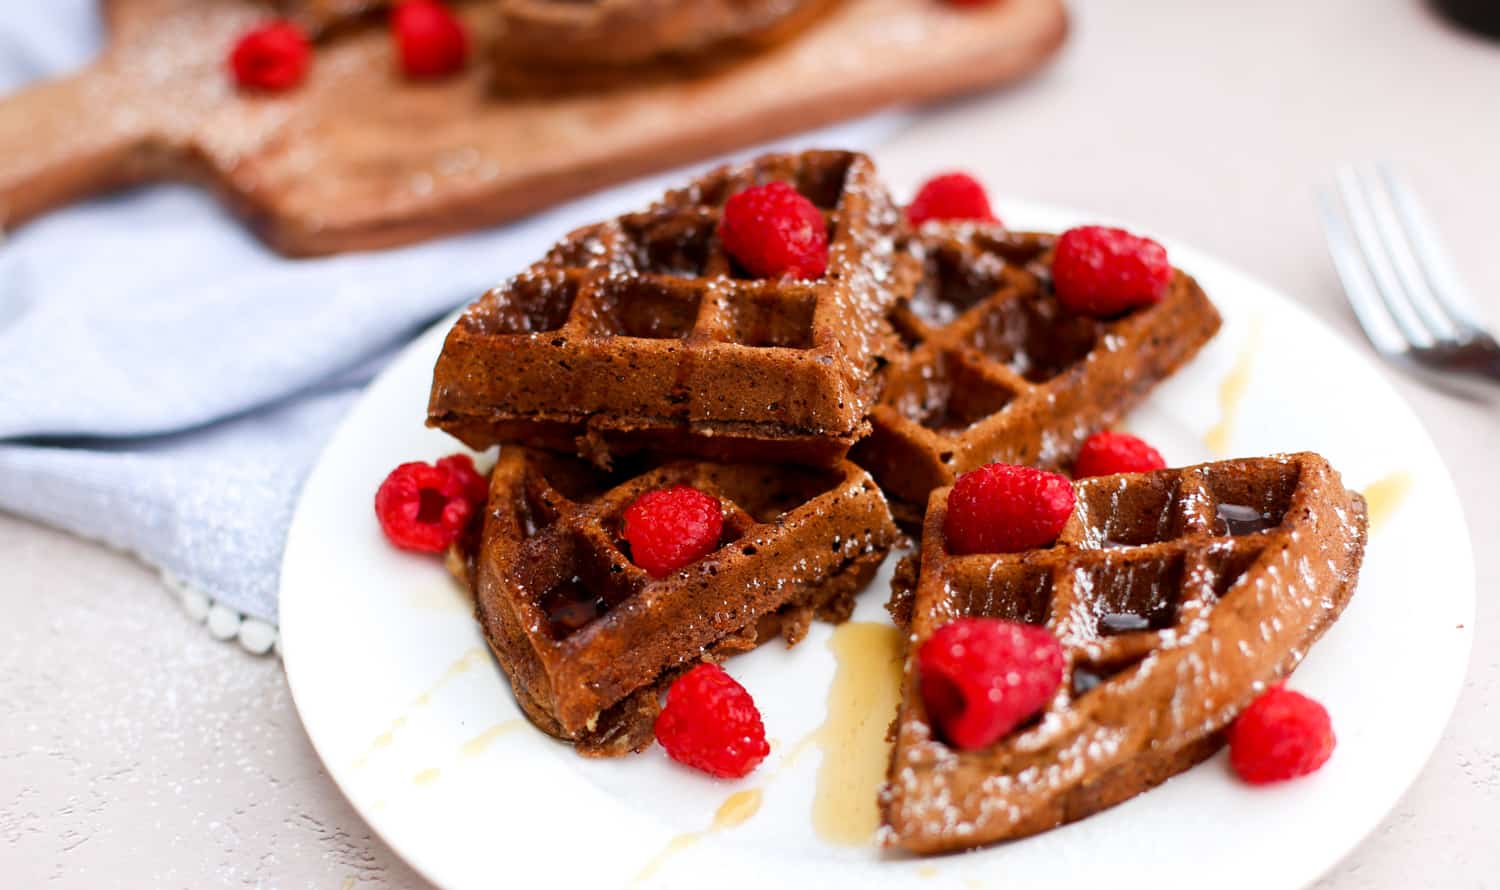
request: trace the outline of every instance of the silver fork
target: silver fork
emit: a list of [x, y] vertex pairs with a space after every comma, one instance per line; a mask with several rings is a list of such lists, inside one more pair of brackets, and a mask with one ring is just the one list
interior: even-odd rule
[[[1500, 381], [1500, 348], [1457, 276], [1434, 228], [1404, 180], [1383, 164], [1366, 170], [1343, 164], [1335, 170], [1337, 190], [1319, 189], [1318, 198], [1328, 248], [1349, 302], [1368, 340], [1379, 353], [1432, 380], [1449, 385], [1457, 379]], [[1461, 387], [1465, 393], [1474, 394], [1473, 387]]]

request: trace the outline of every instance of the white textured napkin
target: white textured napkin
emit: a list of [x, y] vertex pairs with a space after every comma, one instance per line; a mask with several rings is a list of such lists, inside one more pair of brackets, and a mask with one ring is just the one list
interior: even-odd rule
[[[54, 212], [21, 228], [0, 245], [0, 507], [136, 553], [180, 585], [214, 598], [235, 620], [212, 625], [223, 637], [234, 634], [240, 614], [275, 623], [277, 574], [284, 537], [301, 483], [353, 396], [402, 345], [427, 325], [535, 259], [559, 236], [578, 225], [648, 203], [681, 172], [623, 186], [498, 229], [389, 252], [290, 262], [270, 253], [207, 195], [183, 186], [152, 187]], [[0, 17], [0, 94], [81, 65], [98, 50], [100, 32], [91, 0], [17, 4]], [[795, 139], [797, 145], [869, 146], [900, 124], [900, 116], [886, 115]]]

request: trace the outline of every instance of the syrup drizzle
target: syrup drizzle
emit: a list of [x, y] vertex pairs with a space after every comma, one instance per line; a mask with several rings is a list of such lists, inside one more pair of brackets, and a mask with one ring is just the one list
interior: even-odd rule
[[759, 811], [763, 798], [763, 791], [758, 787], [732, 793], [718, 808], [710, 826], [702, 830], [684, 833], [675, 837], [635, 875], [631, 885], [639, 885], [654, 876], [667, 861], [712, 833], [740, 826], [750, 819]]
[[526, 724], [525, 718], [514, 718], [509, 720], [497, 723], [478, 735], [462, 744], [459, 750], [459, 757], [464, 758], [471, 758], [482, 754], [497, 739], [523, 728]]
[[397, 732], [405, 726], [411, 713], [429, 704], [433, 695], [449, 682], [483, 662], [487, 654], [483, 648], [475, 646], [466, 651], [447, 668], [432, 685], [412, 700], [403, 713], [395, 717], [384, 731], [377, 735], [361, 754], [353, 762], [354, 768], [361, 769], [367, 765], [370, 758], [381, 750], [391, 745]]
[[852, 846], [868, 844], [879, 826], [877, 795], [885, 776], [891, 746], [885, 735], [899, 703], [903, 657], [901, 633], [891, 625], [868, 622], [848, 622], [836, 628], [829, 643], [838, 663], [829, 692], [827, 717], [815, 736], [823, 756], [818, 771], [811, 819], [820, 838], [831, 843]]
[[1373, 482], [1366, 487], [1363, 493], [1367, 503], [1369, 530], [1372, 534], [1380, 529], [1400, 507], [1410, 492], [1414, 479], [1408, 471], [1395, 471]]
[[1262, 333], [1262, 320], [1257, 316], [1252, 322], [1249, 335], [1235, 363], [1220, 385], [1219, 395], [1220, 421], [1205, 433], [1204, 442], [1211, 452], [1219, 457], [1229, 454], [1239, 408], [1248, 389], [1254, 356], [1259, 347]]

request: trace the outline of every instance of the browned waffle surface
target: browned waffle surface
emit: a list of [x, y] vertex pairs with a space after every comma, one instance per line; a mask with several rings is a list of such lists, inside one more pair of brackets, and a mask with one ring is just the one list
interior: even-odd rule
[[991, 225], [927, 223], [912, 237], [912, 250], [925, 264], [921, 282], [894, 310], [893, 321], [910, 352], [889, 368], [885, 392], [871, 415], [873, 434], [856, 446], [852, 458], [872, 472], [903, 522], [919, 522], [930, 491], [952, 483], [957, 475], [994, 461], [1060, 469], [1069, 465], [1086, 437], [1117, 422], [1158, 383], [1189, 360], [1219, 329], [1220, 316], [1193, 278], [1176, 270], [1164, 300], [1110, 321], [1070, 314], [1052, 295], [1049, 271], [1052, 236], [1009, 232]]
[[911, 652], [940, 625], [963, 616], [989, 616], [1047, 626], [1061, 641], [1068, 664], [1063, 685], [1039, 718], [988, 748], [963, 753], [935, 738], [918, 691], [914, 657], [908, 657], [896, 741], [883, 803], [885, 842], [923, 853], [960, 849], [1040, 832], [1121, 802], [1210, 756], [1221, 744], [1222, 730], [1256, 695], [1288, 674], [1341, 611], [1354, 588], [1366, 541], [1366, 507], [1322, 457], [1307, 453], [1076, 481], [1077, 507], [1055, 547], [1017, 554], [955, 556], [943, 548], [948, 489], [935, 492], [926, 518], [920, 570], [914, 592], [897, 590], [894, 613], [909, 620]]
[[543, 93], [606, 88], [661, 77], [704, 73], [791, 38], [838, 4], [838, 0], [595, 0], [586, 3], [551, 0], [506, 0], [497, 4], [497, 27], [491, 46], [493, 83], [503, 92]]
[[[603, 472], [579, 460], [521, 448], [505, 448], [495, 470], [474, 574], [477, 617], [526, 714], [544, 731], [575, 741], [585, 753], [620, 754], [649, 745], [659, 686], [681, 667], [750, 647], [780, 632], [790, 643], [799, 640], [814, 614], [837, 622], [847, 618], [856, 592], [867, 582], [898, 536], [882, 496], [868, 475], [850, 463], [819, 469], [680, 461]], [[726, 526], [718, 549], [698, 562], [656, 580], [632, 563], [619, 532], [620, 514], [640, 493], [686, 483], [722, 500]]]
[[[649, 210], [575, 231], [555, 247], [544, 260], [470, 306], [450, 332], [434, 373], [428, 421], [477, 448], [509, 440], [577, 453], [607, 465], [610, 455], [644, 448], [729, 461], [783, 461], [834, 466], [868, 427], [865, 417], [877, 394], [876, 369], [896, 348], [886, 317], [897, 295], [888, 283], [898, 262], [892, 246], [897, 214], [866, 157], [854, 153], [824, 151], [762, 157], [747, 165], [721, 168], [669, 195]], [[778, 180], [789, 182], [827, 214], [831, 242], [828, 270], [821, 279], [807, 281], [751, 279], [723, 252], [714, 230], [726, 198], [747, 186]]]

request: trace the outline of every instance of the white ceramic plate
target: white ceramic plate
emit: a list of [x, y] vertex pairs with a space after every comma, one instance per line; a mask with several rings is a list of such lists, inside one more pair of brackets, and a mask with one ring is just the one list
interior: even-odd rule
[[[830, 628], [820, 625], [793, 651], [774, 644], [730, 661], [728, 668], [756, 697], [775, 747], [764, 766], [741, 782], [718, 782], [674, 765], [657, 749], [624, 760], [588, 761], [526, 726], [469, 613], [469, 605], [436, 559], [405, 555], [386, 545], [372, 513], [372, 493], [393, 465], [454, 452], [454, 442], [422, 426], [431, 372], [447, 324], [423, 335], [370, 389], [330, 444], [307, 485], [287, 545], [280, 594], [285, 666], [305, 727], [334, 780], [373, 828], [418, 870], [443, 887], [829, 887], [1037, 887], [1292, 887], [1311, 883], [1375, 827], [1427, 760], [1457, 696], [1470, 647], [1474, 583], [1469, 539], [1451, 481], [1416, 418], [1368, 361], [1296, 305], [1254, 280], [1177, 242], [1167, 242], [1174, 263], [1195, 274], [1223, 312], [1226, 325], [1210, 346], [1131, 417], [1128, 427], [1149, 439], [1176, 465], [1212, 459], [1215, 428], [1233, 457], [1310, 449], [1326, 455], [1356, 489], [1385, 480], [1358, 590], [1344, 616], [1311, 653], [1291, 682], [1328, 705], [1340, 741], [1333, 759], [1311, 778], [1257, 790], [1234, 780], [1222, 755], [1121, 806], [1041, 836], [976, 852], [924, 861], [822, 840], [811, 818], [820, 769], [841, 767], [857, 758], [799, 744], [823, 724], [835, 667]], [[1006, 218], [1015, 226], [1059, 231], [1084, 217], [1005, 200]], [[740, 824], [709, 831], [722, 804], [739, 791], [759, 791], [760, 808]], [[890, 561], [862, 597], [855, 620], [884, 623]], [[862, 729], [864, 744], [875, 744], [890, 716], [884, 709]], [[875, 777], [868, 776], [851, 800], [873, 801]], [[1226, 397], [1225, 380], [1243, 379], [1243, 398]], [[835, 814], [849, 826], [869, 816], [865, 813]]]

